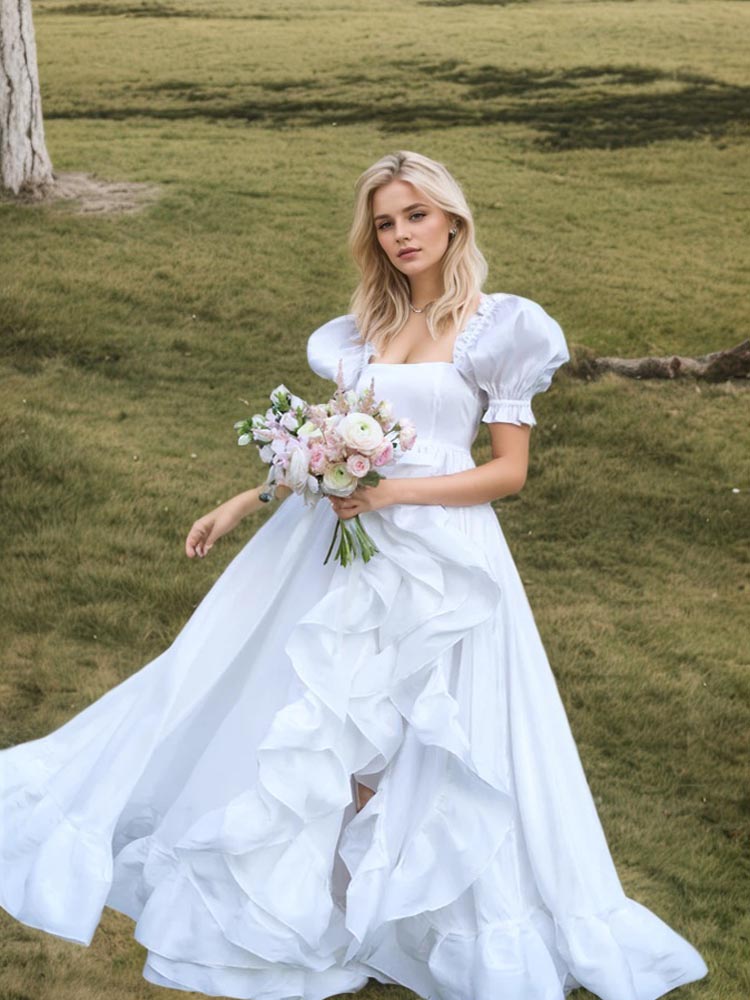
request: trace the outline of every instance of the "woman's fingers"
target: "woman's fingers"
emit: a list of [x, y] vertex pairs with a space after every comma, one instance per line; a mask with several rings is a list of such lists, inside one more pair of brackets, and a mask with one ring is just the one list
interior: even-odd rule
[[196, 553], [200, 556], [204, 556], [203, 546], [205, 542], [206, 526], [196, 522], [190, 530], [186, 540], [186, 552], [188, 556], [192, 558]]

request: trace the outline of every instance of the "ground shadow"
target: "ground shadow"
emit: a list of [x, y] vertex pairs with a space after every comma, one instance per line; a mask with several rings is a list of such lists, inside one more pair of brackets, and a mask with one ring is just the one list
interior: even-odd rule
[[271, 20], [286, 19], [286, 17], [273, 14], [245, 14], [215, 13], [209, 10], [192, 10], [188, 8], [175, 6], [153, 0], [144, 0], [144, 2], [132, 4], [123, 3], [84, 2], [67, 4], [63, 6], [40, 6], [40, 12], [71, 15], [165, 18], [182, 18], [236, 20]]
[[[412, 78], [417, 71], [425, 82], [416, 89], [422, 99], [405, 103], [398, 93], [399, 79], [390, 72], [386, 78], [357, 73], [322, 79], [295, 79], [271, 81], [257, 87], [244, 99], [235, 98], [242, 85], [209, 88], [196, 81], [169, 80], [127, 92], [124, 103], [47, 111], [47, 118], [107, 118], [117, 120], [138, 117], [171, 120], [202, 118], [211, 120], [237, 119], [274, 128], [329, 125], [374, 124], [385, 132], [417, 132], [438, 127], [512, 125], [532, 130], [531, 144], [550, 150], [635, 147], [659, 141], [719, 137], [731, 127], [750, 125], [750, 87], [729, 84], [708, 76], [625, 65], [582, 66], [560, 71], [526, 69], [510, 70], [490, 65], [463, 67], [454, 61], [408, 67]], [[138, 102], [138, 95], [147, 95], [150, 100]]]
[[531, 2], [529, 0], [418, 0], [421, 6], [441, 7], [476, 6], [490, 6], [494, 7], [498, 6], [502, 7], [512, 5]]

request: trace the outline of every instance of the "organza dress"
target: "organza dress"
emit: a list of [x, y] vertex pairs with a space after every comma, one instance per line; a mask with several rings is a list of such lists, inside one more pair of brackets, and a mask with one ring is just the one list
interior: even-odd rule
[[[707, 968], [695, 948], [621, 888], [550, 666], [515, 565], [492, 506], [395, 505], [360, 515], [379, 551], [368, 563], [323, 563], [337, 517], [326, 501], [310, 507], [294, 493], [284, 500], [218, 578], [169, 648], [54, 732], [0, 752], [0, 904], [20, 922], [89, 945], [106, 904], [135, 920], [134, 937], [148, 950], [142, 975], [153, 984], [212, 995], [259, 1000], [315, 999], [360, 990], [370, 977], [436, 1000], [558, 1000], [581, 984], [605, 1000], [649, 1000], [705, 975]], [[457, 339], [452, 363], [373, 364], [350, 315], [335, 318], [311, 334], [306, 349], [312, 370], [331, 380], [342, 358], [347, 388], [369, 385], [417, 424], [418, 442], [385, 474], [428, 477], [473, 468], [471, 446], [481, 421], [535, 424], [530, 402], [570, 356], [560, 327], [534, 301], [499, 293], [482, 295], [479, 308]], [[354, 779], [377, 791], [360, 812], [354, 805]]]

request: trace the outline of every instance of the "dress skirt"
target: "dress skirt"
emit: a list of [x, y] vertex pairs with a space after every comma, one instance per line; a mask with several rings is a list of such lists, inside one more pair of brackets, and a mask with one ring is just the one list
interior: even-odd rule
[[[133, 918], [135, 937], [147, 951], [142, 975], [153, 984], [218, 996], [263, 1000], [318, 999], [361, 989], [371, 977], [438, 1000], [559, 1000], [580, 984], [605, 1000], [650, 1000], [707, 972], [701, 954], [646, 907], [626, 896], [618, 879], [560, 696], [513, 559], [491, 504], [456, 507], [398, 504], [360, 516], [379, 551], [368, 563], [323, 562], [337, 518], [327, 501], [308, 506], [295, 493], [284, 500], [220, 575], [168, 649], [52, 733], [0, 752], [0, 905], [30, 926], [88, 946], [106, 905]], [[474, 467], [469, 449], [424, 441], [400, 474], [435, 475]], [[356, 813], [353, 781], [369, 785], [377, 793]]]

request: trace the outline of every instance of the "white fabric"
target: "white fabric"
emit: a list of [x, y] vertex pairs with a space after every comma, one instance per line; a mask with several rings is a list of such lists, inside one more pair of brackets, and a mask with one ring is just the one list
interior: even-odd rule
[[[0, 904], [20, 922], [89, 945], [105, 904], [133, 917], [135, 938], [148, 950], [142, 975], [154, 984], [211, 995], [262, 1000], [315, 1000], [361, 989], [371, 977], [437, 1000], [559, 1000], [580, 983], [605, 1000], [650, 1000], [707, 973], [701, 954], [650, 910], [623, 894], [550, 667], [510, 551], [491, 506], [396, 505], [361, 516], [379, 551], [368, 563], [322, 565], [336, 519], [327, 501], [309, 508], [294, 494], [278, 507], [221, 574], [169, 648], [54, 732], [0, 752]], [[314, 370], [330, 378], [343, 356], [349, 386], [369, 384], [417, 423], [418, 444], [387, 472], [395, 476], [443, 475], [474, 467], [469, 448], [492, 395], [503, 404], [505, 386], [525, 400], [545, 386], [565, 349], [560, 330], [535, 306], [513, 296], [486, 296], [455, 348], [454, 363], [368, 364], [369, 348], [354, 344], [352, 318], [340, 317], [311, 334], [307, 353]], [[353, 775], [377, 792], [358, 814], [353, 805]], [[519, 356], [513, 330], [527, 337], [522, 375], [508, 359]]]

